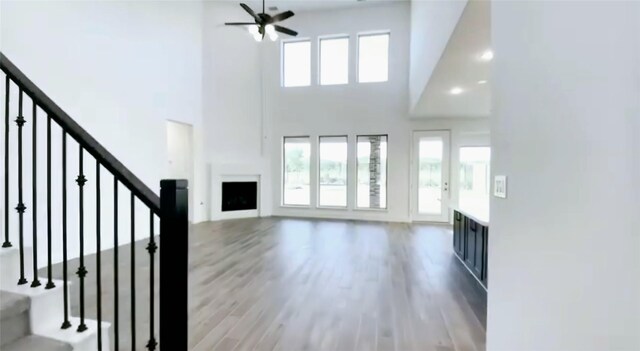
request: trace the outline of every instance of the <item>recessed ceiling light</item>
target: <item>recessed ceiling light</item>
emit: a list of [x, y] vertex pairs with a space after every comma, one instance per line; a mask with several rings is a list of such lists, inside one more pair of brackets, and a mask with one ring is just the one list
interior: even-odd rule
[[480, 57], [483, 61], [490, 61], [493, 59], [494, 55], [493, 51], [489, 49], [485, 51], [484, 51]]
[[450, 90], [450, 94], [454, 95], [458, 95], [462, 93], [464, 90], [462, 88], [458, 87], [455, 87]]
[[480, 80], [476, 83], [483, 85], [481, 84], [486, 84], [487, 82], [487, 80]]

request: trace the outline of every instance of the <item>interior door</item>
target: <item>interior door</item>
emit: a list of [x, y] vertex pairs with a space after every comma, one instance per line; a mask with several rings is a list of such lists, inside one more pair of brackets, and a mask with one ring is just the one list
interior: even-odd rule
[[449, 222], [449, 210], [450, 182], [449, 178], [450, 162], [450, 131], [422, 131], [414, 132], [413, 141], [412, 184], [412, 216], [414, 221]]
[[189, 220], [193, 220], [193, 191], [194, 185], [193, 181], [194, 177], [192, 139], [193, 141], [193, 129], [192, 125], [168, 120], [166, 123], [167, 158], [167, 177], [170, 179], [187, 179], [189, 183], [188, 191], [189, 201]]

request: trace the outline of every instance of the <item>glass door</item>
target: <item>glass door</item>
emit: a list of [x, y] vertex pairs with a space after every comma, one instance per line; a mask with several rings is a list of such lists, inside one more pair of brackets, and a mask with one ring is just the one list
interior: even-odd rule
[[449, 222], [449, 195], [450, 135], [450, 131], [429, 131], [427, 132], [414, 132], [413, 150], [412, 175], [413, 221]]

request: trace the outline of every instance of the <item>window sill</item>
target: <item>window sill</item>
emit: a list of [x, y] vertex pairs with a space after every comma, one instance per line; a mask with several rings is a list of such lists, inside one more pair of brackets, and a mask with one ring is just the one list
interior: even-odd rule
[[315, 208], [323, 210], [339, 210], [344, 211], [348, 210], [348, 207], [334, 206], [318, 206]]
[[388, 212], [388, 208], [354, 208], [353, 210], [355, 211], [370, 212]]
[[286, 205], [282, 204], [284, 205], [280, 205], [280, 208], [297, 209], [311, 209], [311, 206], [309, 205]]

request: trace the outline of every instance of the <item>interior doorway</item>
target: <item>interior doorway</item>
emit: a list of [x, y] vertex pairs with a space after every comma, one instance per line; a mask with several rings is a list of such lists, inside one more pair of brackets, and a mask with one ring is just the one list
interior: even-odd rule
[[414, 221], [449, 222], [449, 213], [450, 181], [449, 177], [450, 169], [450, 131], [415, 131], [413, 137], [412, 182], [411, 190], [412, 204], [412, 217]]
[[193, 221], [193, 191], [194, 181], [193, 146], [193, 126], [189, 124], [167, 120], [166, 125], [167, 155], [167, 176], [172, 179], [187, 179], [189, 183], [188, 193], [189, 197], [189, 220]]

